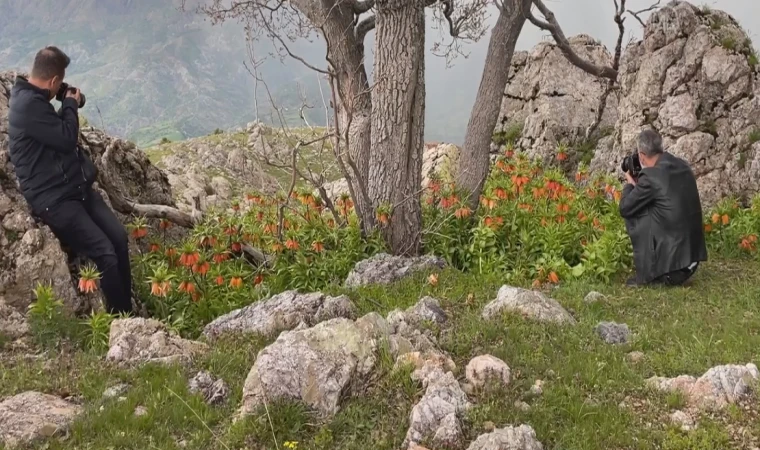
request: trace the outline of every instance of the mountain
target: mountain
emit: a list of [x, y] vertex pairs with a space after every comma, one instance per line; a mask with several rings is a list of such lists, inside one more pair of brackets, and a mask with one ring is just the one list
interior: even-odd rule
[[[28, 70], [37, 50], [46, 45], [57, 45], [69, 54], [73, 60], [66, 78], [87, 93], [88, 102], [83, 114], [112, 133], [130, 138], [145, 146], [164, 137], [174, 140], [205, 134], [215, 129], [239, 125], [254, 119], [253, 82], [243, 63], [246, 52], [242, 27], [232, 23], [214, 27], [193, 11], [179, 11], [179, 0], [155, 2], [151, 0], [0, 0], [0, 68]], [[262, 68], [270, 87], [285, 107], [298, 100], [295, 80], [303, 73], [275, 62]]]

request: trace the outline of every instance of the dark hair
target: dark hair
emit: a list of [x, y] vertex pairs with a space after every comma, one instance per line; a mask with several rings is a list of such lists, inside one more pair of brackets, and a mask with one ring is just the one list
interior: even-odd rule
[[36, 78], [49, 80], [56, 76], [63, 78], [66, 69], [70, 63], [70, 59], [65, 53], [55, 46], [49, 46], [40, 50], [35, 57], [31, 75]]
[[661, 135], [655, 130], [650, 128], [640, 132], [638, 143], [638, 151], [650, 157], [663, 153], [663, 145]]

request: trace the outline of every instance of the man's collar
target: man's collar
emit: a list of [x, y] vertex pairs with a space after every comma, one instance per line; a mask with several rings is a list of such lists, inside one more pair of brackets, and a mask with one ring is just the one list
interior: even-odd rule
[[43, 96], [47, 99], [51, 98], [50, 97], [50, 90], [41, 88], [31, 83], [24, 77], [20, 75], [17, 75], [15, 81], [15, 85], [17, 85], [19, 89], [27, 90], [31, 90]]

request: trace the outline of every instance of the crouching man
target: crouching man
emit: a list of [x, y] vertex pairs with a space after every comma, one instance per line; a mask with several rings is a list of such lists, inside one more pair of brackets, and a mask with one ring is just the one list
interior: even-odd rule
[[648, 128], [639, 135], [637, 154], [627, 157], [622, 166], [627, 180], [619, 206], [620, 215], [625, 219], [626, 227], [632, 243], [636, 275], [626, 283], [633, 286], [651, 284], [680, 285], [687, 281], [695, 272], [700, 262], [707, 260], [707, 251], [704, 237], [702, 208], [695, 177], [687, 162], [663, 150], [662, 138], [657, 131]]
[[[102, 275], [101, 286], [106, 298], [106, 308], [111, 313], [132, 313], [131, 294], [131, 278], [128, 239], [125, 229], [98, 193], [91, 188], [97, 174], [96, 166], [78, 147], [79, 128], [78, 109], [85, 101], [78, 89], [63, 84], [66, 69], [70, 62], [69, 57], [56, 47], [47, 47], [37, 52], [29, 80], [18, 76], [10, 95], [9, 124], [10, 157], [23, 194], [34, 214], [48, 226], [62, 243], [78, 254], [82, 254], [94, 261]], [[57, 97], [63, 104], [57, 113], [50, 101]]]

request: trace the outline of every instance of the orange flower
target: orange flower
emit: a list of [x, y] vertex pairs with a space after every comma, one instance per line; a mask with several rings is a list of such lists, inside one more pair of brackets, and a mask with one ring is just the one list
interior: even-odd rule
[[146, 227], [136, 227], [132, 232], [132, 236], [136, 239], [140, 239], [145, 237], [148, 233], [148, 231]]
[[229, 255], [227, 253], [223, 252], [221, 253], [215, 253], [213, 256], [213, 261], [218, 264], [220, 264], [228, 259]]
[[492, 198], [483, 196], [480, 201], [481, 205], [490, 210], [494, 209], [496, 205], [496, 201]]
[[171, 285], [169, 281], [165, 281], [163, 282], [155, 282], [151, 283], [151, 295], [163, 297], [166, 297], [171, 289]]
[[430, 274], [428, 278], [428, 283], [432, 286], [437, 286], [438, 284], [438, 274]]
[[530, 204], [524, 203], [522, 203], [518, 205], [518, 209], [519, 208], [529, 212], [532, 211], [532, 207]]
[[557, 209], [561, 214], [565, 214], [569, 212], [570, 208], [570, 207], [568, 204], [564, 203], [561, 203], [557, 204]]
[[150, 243], [150, 251], [151, 253], [155, 253], [159, 251], [160, 249], [160, 245], [156, 243], [152, 243], [151, 245]]
[[541, 283], [539, 279], [535, 279], [532, 284], [532, 287], [535, 288], [539, 288], [541, 284]]
[[236, 253], [240, 253], [242, 249], [242, 244], [239, 242], [234, 242], [231, 244], [231, 248], [232, 252]]
[[273, 223], [267, 223], [264, 227], [263, 232], [266, 234], [274, 234], [276, 231], [277, 226]]
[[296, 241], [292, 239], [288, 239], [285, 244], [285, 247], [291, 250], [298, 250], [300, 247], [299, 243]]
[[508, 198], [508, 194], [506, 190], [502, 188], [499, 187], [494, 190], [494, 194], [499, 198], [502, 199], [506, 199]]
[[438, 193], [441, 189], [441, 185], [439, 182], [435, 181], [431, 181], [428, 186], [431, 191], [435, 193]]
[[217, 240], [215, 237], [211, 236], [205, 236], [201, 238], [200, 245], [204, 247], [211, 247], [217, 244]]
[[563, 152], [559, 152], [557, 155], [557, 160], [560, 161], [564, 161], [568, 158], [567, 153]]
[[335, 223], [334, 219], [328, 219], [327, 224], [329, 228], [333, 228], [335, 227]]
[[240, 210], [240, 206], [239, 203], [236, 202], [232, 204], [232, 207], [233, 211], [237, 211], [236, 212]]
[[495, 230], [496, 229], [500, 226], [503, 225], [504, 220], [503, 218], [499, 216], [495, 217], [488, 216], [484, 218], [484, 225]]
[[178, 251], [174, 248], [169, 248], [165, 251], [165, 255], [170, 258], [176, 256], [177, 252]]
[[616, 190], [613, 193], [613, 197], [616, 202], [620, 202], [621, 198], [622, 198], [622, 194], [620, 191]]
[[715, 213], [714, 213], [711, 218], [713, 224], [717, 224], [719, 223], [721, 218], [719, 214]]
[[585, 215], [583, 211], [580, 211], [577, 216], [579, 221], [584, 222], [587, 220], [587, 216]]
[[314, 241], [311, 246], [314, 251], [317, 252], [321, 252], [324, 250], [324, 246], [323, 242], [319, 241]]
[[730, 220], [729, 216], [726, 214], [724, 214], [721, 219], [723, 225], [728, 225]]
[[561, 215], [556, 218], [556, 219], [558, 223], [565, 223], [566, 219], [567, 218], [563, 215]]
[[238, 289], [236, 288], [238, 288], [242, 287], [243, 283], [243, 281], [241, 277], [232, 277], [230, 281], [230, 287]]
[[548, 224], [547, 223], [546, 218], [542, 218], [541, 221], [541, 226], [544, 227]]
[[196, 291], [194, 283], [189, 281], [182, 281], [178, 287], [178, 291], [183, 292], [190, 294], [194, 293]]
[[387, 225], [389, 222], [388, 215], [385, 213], [378, 213], [377, 216], [378, 221], [383, 225]]
[[536, 187], [534, 188], [533, 189], [533, 197], [536, 199], [538, 199], [546, 196], [546, 191], [544, 188], [540, 188]]
[[556, 284], [559, 282], [559, 277], [556, 272], [553, 271], [549, 273], [548, 278], [551, 283]]
[[458, 209], [457, 209], [454, 214], [456, 217], [460, 219], [469, 217], [472, 213], [472, 211], [467, 207], [463, 207]]
[[204, 262], [200, 263], [201, 262], [194, 264], [192, 267], [192, 272], [195, 273], [205, 276], [209, 270], [210, 269], [210, 265], [208, 262]]
[[168, 220], [164, 219], [162, 219], [159, 224], [159, 228], [162, 230], [166, 230], [170, 228], [172, 224]]
[[272, 244], [272, 251], [276, 253], [278, 253], [282, 251], [283, 249], [282, 243], [276, 242]]
[[215, 281], [218, 287], [224, 284], [224, 277], [220, 275], [218, 275], [215, 280]]
[[200, 255], [196, 252], [184, 252], [180, 257], [180, 264], [181, 264], [187, 267], [191, 267], [199, 261]]
[[262, 283], [264, 279], [263, 275], [259, 274], [254, 278], [254, 285], [258, 285]]
[[80, 292], [87, 294], [95, 292], [98, 288], [94, 279], [90, 279], [80, 278], [79, 283], [79, 288]]
[[593, 227], [599, 230], [604, 230], [604, 226], [601, 223], [598, 218], [595, 217], [593, 220]]
[[704, 225], [704, 231], [709, 233], [710, 232], [712, 231], [712, 225], [708, 223]]

